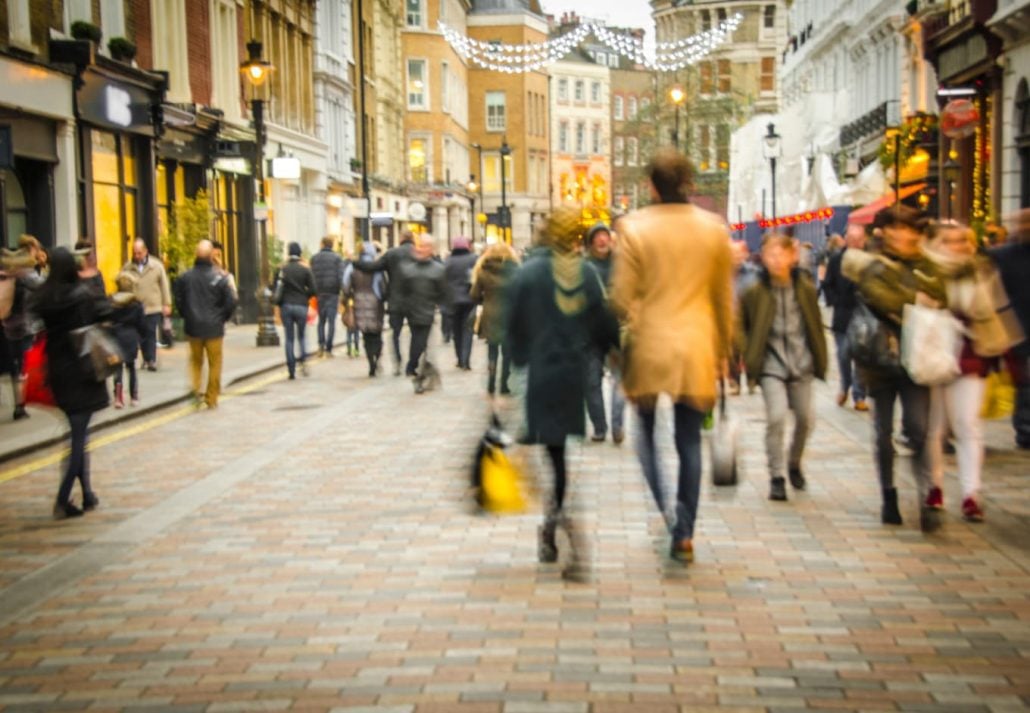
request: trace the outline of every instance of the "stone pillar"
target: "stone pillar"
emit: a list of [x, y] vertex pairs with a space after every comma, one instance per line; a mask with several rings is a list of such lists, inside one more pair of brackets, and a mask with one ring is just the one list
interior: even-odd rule
[[55, 208], [54, 245], [61, 245], [71, 248], [82, 233], [82, 228], [79, 224], [78, 195], [75, 167], [78, 163], [76, 152], [76, 135], [75, 124], [70, 121], [58, 123], [56, 141], [58, 162], [54, 169], [54, 204]]

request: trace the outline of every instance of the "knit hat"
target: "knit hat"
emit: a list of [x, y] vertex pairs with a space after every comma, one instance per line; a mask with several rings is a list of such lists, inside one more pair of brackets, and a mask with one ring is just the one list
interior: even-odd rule
[[547, 220], [546, 235], [547, 243], [556, 251], [566, 253], [573, 252], [582, 240], [583, 231], [580, 209], [567, 206], [560, 206], [551, 213]]
[[591, 227], [587, 233], [585, 240], [586, 246], [590, 247], [594, 238], [598, 233], [603, 232], [610, 234], [612, 233], [608, 225], [602, 221], [599, 221]]
[[290, 242], [288, 248], [288, 254], [290, 258], [296, 257], [300, 257], [302, 253], [302, 248], [298, 242]]

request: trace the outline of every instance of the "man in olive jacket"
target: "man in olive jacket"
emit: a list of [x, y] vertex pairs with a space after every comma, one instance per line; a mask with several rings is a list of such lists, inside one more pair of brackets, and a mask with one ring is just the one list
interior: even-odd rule
[[[762, 256], [764, 268], [759, 279], [740, 298], [738, 335], [749, 381], [753, 384], [760, 383], [766, 410], [766, 446], [770, 477], [770, 500], [786, 501], [785, 471], [794, 489], [803, 490], [807, 485], [800, 466], [805, 444], [813, 424], [811, 404], [811, 384], [813, 378], [824, 379], [827, 365], [827, 347], [817, 300], [817, 293], [809, 272], [797, 267], [798, 248], [791, 237], [772, 232], [763, 239]], [[783, 443], [788, 409], [794, 413], [795, 427], [785, 469]]]

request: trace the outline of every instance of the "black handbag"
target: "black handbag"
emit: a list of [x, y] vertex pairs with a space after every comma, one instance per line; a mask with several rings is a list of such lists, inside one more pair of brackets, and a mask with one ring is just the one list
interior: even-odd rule
[[901, 372], [900, 334], [882, 319], [859, 297], [856, 301], [856, 306], [846, 332], [849, 350], [852, 358], [856, 363], [863, 367], [880, 371]]
[[93, 324], [70, 331], [72, 342], [77, 354], [87, 373], [91, 375], [95, 381], [102, 382], [117, 372], [123, 361], [122, 354], [117, 343], [112, 337], [106, 328], [98, 324]]

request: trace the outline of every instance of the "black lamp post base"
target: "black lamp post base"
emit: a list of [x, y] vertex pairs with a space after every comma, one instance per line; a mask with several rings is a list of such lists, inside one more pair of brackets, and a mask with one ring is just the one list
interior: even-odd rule
[[273, 311], [270, 298], [264, 289], [258, 299], [258, 307], [259, 311], [258, 320], [258, 330], [256, 338], [256, 345], [259, 347], [276, 347], [280, 345], [280, 339], [275, 324]]

